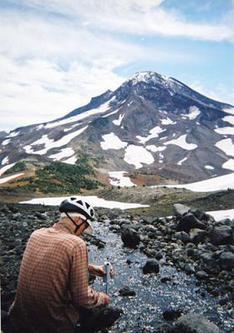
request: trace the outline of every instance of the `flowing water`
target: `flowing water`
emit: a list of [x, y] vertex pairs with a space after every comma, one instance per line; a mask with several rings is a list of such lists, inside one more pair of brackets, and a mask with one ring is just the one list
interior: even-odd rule
[[[196, 285], [196, 279], [183, 273], [178, 271], [173, 267], [161, 264], [160, 273], [155, 275], [151, 274], [144, 275], [141, 268], [145, 263], [148, 258], [137, 250], [133, 250], [123, 247], [120, 236], [110, 231], [107, 223], [95, 223], [95, 235], [106, 242], [105, 249], [98, 249], [93, 245], [89, 245], [89, 257], [90, 263], [101, 264], [107, 259], [114, 265], [116, 272], [115, 278], [110, 282], [109, 293], [111, 297], [111, 304], [123, 309], [124, 313], [115, 325], [109, 332], [116, 333], [130, 333], [157, 332], [157, 328], [161, 324], [165, 322], [162, 315], [165, 310], [170, 309], [180, 309], [184, 312], [191, 312], [203, 315], [218, 325], [222, 332], [230, 332], [232, 323], [231, 314], [222, 310], [218, 303], [218, 300], [208, 294]], [[125, 297], [119, 296], [119, 289], [127, 285], [136, 292], [136, 296], [132, 297]], [[101, 291], [105, 291], [105, 286], [101, 278], [97, 278], [93, 285], [94, 289]], [[172, 280], [166, 283], [160, 281], [162, 277], [170, 277]], [[131, 264], [127, 264], [127, 260], [131, 260]]]

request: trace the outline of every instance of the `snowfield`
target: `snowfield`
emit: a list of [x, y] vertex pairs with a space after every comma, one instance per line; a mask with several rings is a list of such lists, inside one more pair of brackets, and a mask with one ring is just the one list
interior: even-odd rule
[[223, 119], [223, 121], [229, 122], [230, 124], [234, 125], [234, 116], [225, 116]]
[[90, 116], [106, 112], [110, 107], [110, 102], [114, 100], [115, 97], [114, 97], [97, 108], [92, 109], [85, 112], [72, 117], [67, 118], [62, 120], [59, 120], [55, 122], [48, 123], [43, 127], [47, 128], [51, 128], [67, 124], [80, 121]]
[[100, 144], [103, 150], [114, 149], [118, 149], [116, 150], [123, 148], [127, 146], [127, 143], [120, 140], [119, 137], [112, 132], [112, 133], [107, 134], [102, 136], [102, 139], [105, 141], [100, 142]]
[[184, 188], [190, 190], [194, 192], [207, 192], [220, 191], [230, 189], [234, 189], [234, 173], [230, 173], [232, 174], [229, 174], [217, 177], [211, 178], [201, 181], [188, 184], [170, 185], [159, 185], [149, 186], [152, 188], [164, 187], [173, 188]]
[[109, 172], [110, 184], [114, 186], [127, 187], [131, 187], [136, 185], [131, 181], [129, 177], [128, 177], [124, 175], [128, 172], [122, 171], [112, 171], [114, 172]]
[[72, 148], [65, 148], [60, 151], [60, 152], [49, 156], [49, 158], [51, 158], [56, 161], [59, 161], [65, 158], [67, 158], [72, 156], [76, 153], [75, 152]]
[[163, 143], [165, 145], [170, 145], [168, 144], [176, 145], [182, 148], [182, 149], [189, 150], [193, 150], [197, 148], [198, 146], [196, 144], [188, 143], [186, 141], [187, 134], [181, 136], [176, 139], [168, 141]]
[[165, 131], [165, 128], [164, 130], [158, 126], [157, 126], [153, 128], [149, 131], [150, 134], [146, 137], [140, 136], [136, 136], [136, 137], [140, 142], [140, 143], [144, 144], [148, 141], [153, 138], [157, 138], [159, 135], [161, 133]]
[[16, 164], [16, 162], [14, 163], [12, 163], [5, 166], [0, 169], [0, 176], [5, 173], [5, 172]]
[[217, 134], [230, 135], [234, 135], [234, 127], [221, 127], [223, 128], [219, 128], [215, 129], [215, 132], [219, 133]]
[[217, 221], [218, 221], [226, 219], [234, 219], [234, 209], [229, 209], [231, 210], [225, 210], [213, 211], [209, 211], [206, 213], [210, 215]]
[[126, 148], [125, 152], [124, 161], [128, 163], [129, 164], [133, 164], [137, 170], [143, 166], [143, 164], [152, 164], [154, 161], [154, 159], [151, 153], [147, 151], [144, 147], [140, 146], [130, 145]]
[[222, 166], [222, 168], [227, 169], [233, 171], [234, 171], [234, 159], [229, 159], [229, 160], [225, 162]]
[[233, 156], [234, 158], [234, 144], [233, 144], [231, 139], [229, 137], [228, 139], [224, 139], [217, 142], [216, 142], [215, 146], [221, 150], [227, 155], [229, 156]]
[[25, 173], [18, 173], [16, 174], [2, 178], [0, 178], [0, 184], [2, 184], [14, 179], [18, 177], [19, 177]]
[[[60, 139], [56, 141], [53, 140], [55, 139], [50, 139], [49, 140], [48, 135], [44, 135], [38, 140], [29, 145], [25, 146], [24, 149], [28, 154], [36, 154], [43, 155], [47, 153], [50, 149], [55, 148], [61, 147], [66, 145], [73, 139], [81, 134], [86, 130], [88, 126], [86, 126], [74, 132], [68, 134], [64, 136]], [[36, 151], [34, 151], [32, 147], [37, 145], [41, 145], [44, 144], [44, 148], [40, 150]]]
[[[114, 201], [110, 201], [100, 198], [96, 196], [81, 196], [79, 195], [76, 197], [86, 200], [93, 206], [96, 207], [110, 208], [111, 209], [116, 208], [124, 210], [127, 209], [145, 207], [150, 207], [147, 205], [143, 205], [135, 203], [127, 203]], [[67, 197], [63, 196], [65, 197], [51, 197], [37, 198], [26, 201], [19, 202], [22, 204], [38, 204], [56, 206], [60, 205], [60, 204], [63, 200], [67, 198]]]

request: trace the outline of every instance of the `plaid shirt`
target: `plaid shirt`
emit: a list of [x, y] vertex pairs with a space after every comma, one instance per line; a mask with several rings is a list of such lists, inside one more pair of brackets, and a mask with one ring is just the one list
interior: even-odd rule
[[41, 333], [69, 333], [74, 331], [74, 325], [79, 319], [79, 307], [91, 308], [100, 305], [104, 302], [102, 293], [95, 292], [88, 285], [88, 271], [94, 271], [93, 265], [88, 265], [88, 256], [86, 244], [82, 239], [73, 233], [74, 227], [70, 222], [63, 220], [55, 224], [49, 228], [43, 228], [33, 232], [27, 244], [21, 264], [16, 296], [15, 300], [10, 310], [10, 317], [14, 327], [20, 332]]

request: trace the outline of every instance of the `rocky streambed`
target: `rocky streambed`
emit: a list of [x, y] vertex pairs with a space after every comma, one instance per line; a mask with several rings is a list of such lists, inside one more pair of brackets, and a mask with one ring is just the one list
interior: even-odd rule
[[[110, 282], [109, 291], [112, 301], [112, 306], [120, 308], [124, 311], [120, 318], [109, 331], [115, 333], [137, 333], [146, 332], [177, 333], [190, 332], [201, 333], [232, 332], [233, 314], [233, 249], [233, 221], [228, 220], [219, 222], [215, 222], [211, 217], [197, 210], [193, 211], [184, 206], [176, 205], [174, 217], [161, 219], [150, 217], [132, 216], [129, 212], [107, 211], [99, 210], [99, 222], [95, 223], [95, 234], [99, 240], [88, 240], [90, 261], [101, 264], [106, 260], [111, 261], [116, 270], [115, 278]], [[2, 239], [1, 250], [2, 310], [3, 319], [15, 294], [18, 271], [21, 258], [27, 240], [32, 231], [41, 227], [53, 224], [57, 220], [58, 215], [54, 208], [46, 208], [41, 206], [17, 205], [0, 206], [0, 227]], [[103, 291], [105, 287], [102, 280], [96, 279], [93, 286], [97, 289]]]

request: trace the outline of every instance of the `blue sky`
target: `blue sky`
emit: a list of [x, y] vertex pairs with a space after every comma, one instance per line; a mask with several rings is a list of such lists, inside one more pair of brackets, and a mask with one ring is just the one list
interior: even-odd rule
[[75, 108], [88, 102], [91, 97], [102, 93], [108, 89], [115, 89], [125, 80], [138, 71], [151, 70], [177, 79], [209, 97], [228, 103], [234, 104], [234, 83], [233, 44], [234, 0], [78, 0], [0, 0], [0, 64], [1, 68], [0, 87], [1, 102], [0, 107], [1, 125], [0, 130], [7, 130], [34, 123], [45, 122], [62, 116]]

